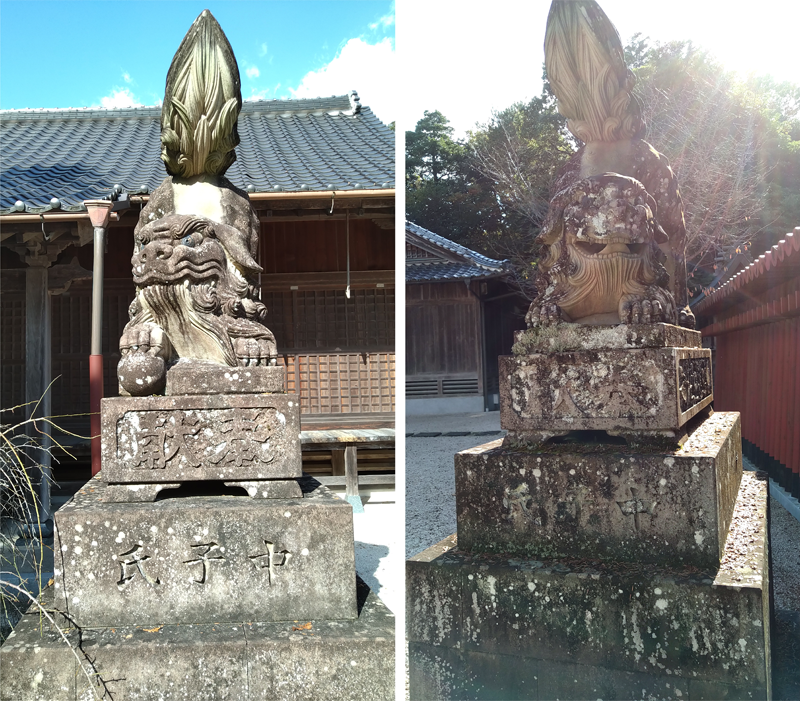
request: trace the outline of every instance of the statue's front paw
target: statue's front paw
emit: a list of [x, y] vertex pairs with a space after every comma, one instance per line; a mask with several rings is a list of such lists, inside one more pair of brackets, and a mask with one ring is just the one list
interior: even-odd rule
[[562, 312], [559, 306], [553, 303], [539, 304], [533, 302], [525, 318], [528, 327], [545, 326], [558, 323], [565, 320]]
[[171, 345], [163, 329], [155, 323], [145, 322], [140, 324], [128, 325], [124, 328], [119, 345], [122, 357], [137, 353], [158, 356], [166, 360], [171, 352]]
[[259, 337], [242, 337], [233, 339], [233, 344], [239, 366], [257, 366], [276, 365], [277, 361], [277, 349], [274, 337], [259, 336]]
[[696, 319], [688, 305], [679, 311], [678, 316], [678, 321], [679, 325], [685, 328], [692, 329], [696, 329]]
[[166, 377], [166, 367], [165, 360], [171, 352], [171, 346], [163, 330], [156, 324], [147, 321], [146, 323], [126, 326], [120, 340], [121, 357], [117, 370], [120, 387], [132, 396], [144, 396], [161, 393], [165, 387]]
[[654, 294], [652, 295], [627, 295], [620, 300], [619, 311], [620, 323], [627, 324], [675, 323], [675, 307], [665, 295]]

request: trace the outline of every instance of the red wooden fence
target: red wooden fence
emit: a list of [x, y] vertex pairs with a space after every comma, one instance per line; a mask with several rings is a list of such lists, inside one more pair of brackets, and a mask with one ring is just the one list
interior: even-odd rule
[[714, 405], [717, 410], [741, 411], [744, 454], [795, 497], [800, 498], [800, 226], [783, 240], [694, 307], [703, 336], [716, 338]]

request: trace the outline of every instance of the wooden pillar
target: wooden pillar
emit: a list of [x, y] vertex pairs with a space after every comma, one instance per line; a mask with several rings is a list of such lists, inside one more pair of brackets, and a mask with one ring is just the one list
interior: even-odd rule
[[[48, 260], [43, 257], [29, 261], [29, 266], [26, 270], [26, 354], [25, 379], [26, 419], [47, 417], [51, 416], [51, 393], [46, 391], [51, 379], [51, 330], [50, 299], [48, 289]], [[44, 522], [50, 518], [50, 478], [51, 460], [49, 452], [43, 450], [38, 452], [32, 457], [41, 465], [39, 493], [40, 499], [40, 522]], [[49, 434], [41, 433], [34, 425], [29, 424], [25, 432], [46, 449], [50, 447]], [[39, 429], [49, 431], [49, 425], [38, 423]]]
[[359, 492], [357, 466], [357, 450], [356, 446], [346, 446], [344, 453], [344, 469], [346, 481], [346, 495], [348, 498], [353, 497], [359, 498]]
[[332, 473], [333, 476], [345, 476], [345, 449], [332, 449], [331, 453]]
[[357, 449], [355, 445], [348, 445], [344, 451], [344, 459], [346, 490], [346, 500], [352, 505], [354, 513], [364, 513], [364, 508], [359, 493], [357, 466]]

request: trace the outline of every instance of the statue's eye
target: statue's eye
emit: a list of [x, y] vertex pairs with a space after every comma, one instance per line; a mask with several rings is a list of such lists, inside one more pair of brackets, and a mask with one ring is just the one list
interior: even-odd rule
[[199, 234], [194, 233], [186, 236], [181, 239], [181, 244], [188, 247], [193, 247], [197, 246], [200, 242], [202, 238]]

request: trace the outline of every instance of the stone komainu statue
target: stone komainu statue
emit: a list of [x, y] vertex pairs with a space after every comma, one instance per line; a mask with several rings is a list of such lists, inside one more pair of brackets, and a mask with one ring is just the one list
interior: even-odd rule
[[135, 244], [132, 263], [136, 294], [119, 344], [122, 356], [118, 369], [121, 388], [130, 394], [143, 395], [162, 390], [168, 365], [182, 359], [196, 359], [232, 366], [275, 364], [277, 352], [273, 335], [264, 325], [266, 309], [257, 296], [259, 221], [246, 193], [233, 186], [223, 175], [236, 158], [234, 148], [238, 144], [237, 119], [242, 104], [238, 67], [230, 45], [214, 17], [206, 10], [195, 21], [178, 49], [168, 72], [161, 126], [162, 157], [169, 175], [155, 191], [142, 211], [134, 233]]
[[636, 79], [625, 63], [622, 45], [616, 29], [595, 0], [553, 0], [548, 18], [545, 40], [545, 60], [548, 79], [571, 132], [584, 143], [560, 172], [553, 187], [549, 211], [538, 240], [545, 246], [536, 281], [537, 294], [525, 319], [531, 327], [561, 321], [598, 324], [669, 322], [694, 328], [694, 317], [687, 305], [685, 254], [686, 229], [677, 181], [665, 157], [639, 137], [645, 128], [632, 90]]

